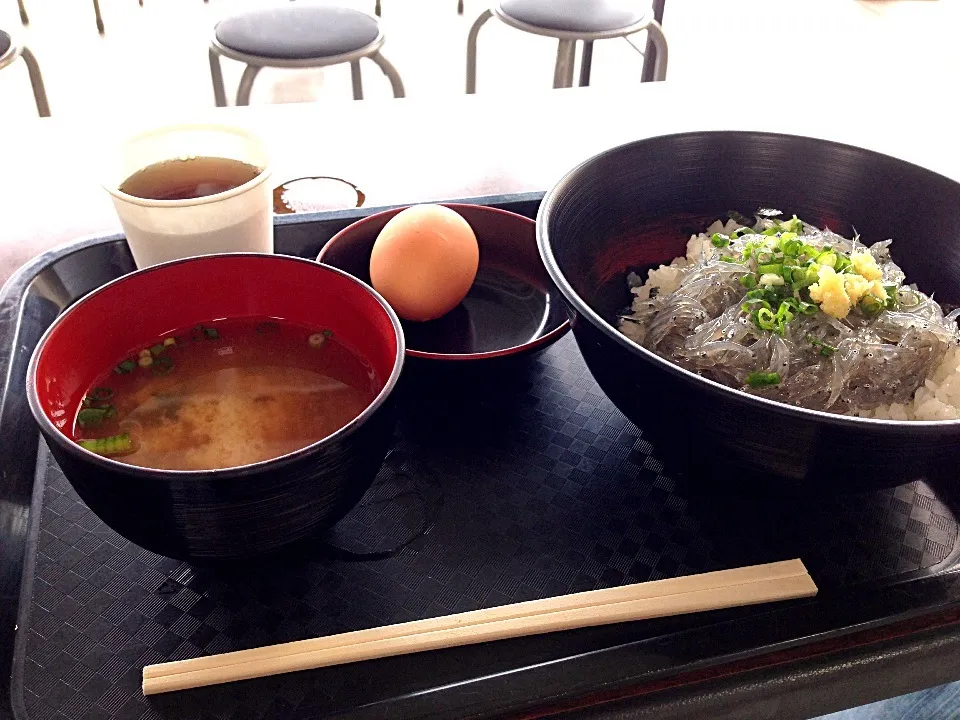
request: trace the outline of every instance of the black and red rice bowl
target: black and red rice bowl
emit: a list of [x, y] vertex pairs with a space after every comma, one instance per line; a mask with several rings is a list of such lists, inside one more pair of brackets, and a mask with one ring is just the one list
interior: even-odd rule
[[626, 280], [629, 271], [641, 272], [683, 255], [687, 240], [732, 210], [748, 214], [759, 207], [774, 207], [850, 237], [855, 230], [867, 243], [894, 238], [893, 256], [911, 281], [946, 305], [960, 305], [960, 183], [907, 162], [864, 149], [817, 139], [765, 133], [706, 131], [655, 137], [611, 149], [586, 161], [566, 175], [545, 197], [537, 219], [538, 243], [546, 268], [565, 300], [578, 346], [597, 382], [615, 405], [649, 437], [668, 464], [706, 481], [750, 476], [776, 487], [786, 484], [837, 491], [899, 484], [921, 478], [949, 479], [960, 460], [960, 420], [906, 421], [868, 419], [789, 406], [716, 383], [676, 365], [627, 338], [617, 328], [617, 318], [632, 301]]

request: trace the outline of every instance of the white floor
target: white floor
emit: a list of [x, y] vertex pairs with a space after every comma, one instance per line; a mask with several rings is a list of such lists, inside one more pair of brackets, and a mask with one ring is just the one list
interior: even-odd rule
[[[784, 102], [784, 111], [816, 103], [816, 98], [790, 98], [790, 78], [846, 72], [852, 84], [860, 74], [880, 74], [894, 82], [920, 72], [942, 74], [946, 93], [960, 79], [960, 45], [953, 36], [960, 23], [959, 0], [667, 0], [664, 26], [671, 44], [669, 81], [715, 81], [716, 97], [704, 97], [704, 111], [732, 110], [734, 99], [765, 98]], [[220, 17], [252, 7], [285, 3], [281, 0], [146, 0], [142, 9], [135, 0], [101, 0], [106, 33], [97, 35], [91, 0], [26, 0], [31, 22], [21, 29], [15, 0], [0, 0], [0, 28], [21, 34], [39, 59], [54, 116], [101, 114], [131, 106], [191, 109], [213, 105], [206, 50], [212, 27]], [[383, 0], [383, 22], [388, 39], [384, 51], [403, 75], [408, 97], [441, 97], [464, 92], [465, 41], [470, 24], [490, 0], [467, 0], [465, 15], [456, 15], [456, 0]], [[478, 93], [522, 93], [549, 92], [556, 41], [515, 31], [492, 20], [481, 34]], [[349, 73], [345, 66], [319, 71], [264, 70], [254, 88], [252, 103], [314, 101], [334, 104], [351, 101]], [[642, 57], [622, 38], [596, 44], [593, 84], [625, 88], [639, 81]], [[35, 116], [25, 69], [20, 61], [0, 72], [0, 124]], [[389, 85], [373, 64], [364, 65], [367, 97], [389, 96]], [[227, 61], [227, 88], [235, 88], [241, 68]], [[372, 12], [373, 0], [343, 0], [348, 4]], [[859, 112], [869, 117], [869, 108], [829, 108], [828, 112]]]
[[[98, 36], [90, 0], [27, 0], [31, 23], [22, 34], [41, 64], [52, 112], [56, 115], [102, 112], [127, 105], [199, 107], [213, 105], [206, 51], [212, 29], [218, 18], [244, 9], [286, 2], [282, 0], [146, 0], [142, 9], [135, 0], [101, 0], [106, 33]], [[408, 97], [442, 96], [464, 92], [465, 46], [469, 26], [486, 4], [480, 1], [467, 2], [464, 16], [456, 14], [456, 0], [384, 0], [383, 23], [387, 39], [383, 52], [402, 74]], [[551, 88], [555, 40], [521, 33], [491, 20], [480, 36], [478, 87], [479, 92], [527, 92]], [[312, 101], [349, 102], [352, 95], [347, 65], [323, 70], [263, 70], [254, 87], [251, 103]], [[638, 82], [643, 57], [624, 40], [601, 42], [595, 52], [595, 83]], [[0, 74], [0, 105], [18, 117], [28, 116], [33, 110], [25, 68], [12, 66]], [[366, 97], [389, 96], [390, 85], [372, 63], [363, 63]], [[0, 28], [20, 29], [15, 0], [1, 0]], [[242, 67], [230, 61], [224, 61], [228, 95], [236, 86]], [[347, 0], [346, 4], [372, 12], [373, 0]]]

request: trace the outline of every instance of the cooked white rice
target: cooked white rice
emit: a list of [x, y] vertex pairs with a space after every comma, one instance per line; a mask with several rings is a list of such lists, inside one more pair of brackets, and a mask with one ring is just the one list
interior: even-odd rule
[[960, 348], [950, 347], [943, 360], [933, 373], [915, 393], [911, 402], [907, 404], [896, 403], [877, 407], [873, 410], [856, 413], [861, 417], [898, 420], [951, 420], [960, 418]]
[[[730, 234], [741, 226], [731, 219], [725, 224], [717, 219], [704, 233], [692, 235], [687, 245], [685, 257], [677, 257], [668, 265], [662, 265], [658, 268], [650, 270], [645, 282], [633, 273], [628, 281], [633, 286], [632, 291], [639, 300], [649, 300], [652, 289], [664, 293], [672, 293], [679, 287], [681, 276], [680, 270], [684, 269], [703, 259], [710, 259], [717, 250], [711, 243], [711, 238], [714, 233]], [[621, 330], [625, 332], [631, 328], [627, 323]]]
[[[940, 365], [916, 392], [911, 402], [906, 404], [896, 403], [879, 406], [872, 410], [854, 413], [859, 417], [898, 420], [949, 420], [960, 419], [960, 347], [950, 347]], [[704, 233], [692, 235], [687, 245], [685, 256], [675, 258], [669, 265], [663, 265], [650, 271], [645, 281], [633, 274], [629, 279], [635, 297], [642, 301], [648, 300], [652, 291], [660, 293], [672, 293], [679, 287], [682, 270], [704, 258], [710, 258], [716, 250], [710, 241], [714, 232], [729, 235], [741, 226], [731, 219], [725, 223], [717, 220]], [[629, 338], [632, 328], [631, 323], [624, 323], [621, 329]]]

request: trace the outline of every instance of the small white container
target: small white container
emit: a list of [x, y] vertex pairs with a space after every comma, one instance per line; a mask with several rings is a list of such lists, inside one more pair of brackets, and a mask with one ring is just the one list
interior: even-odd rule
[[[130, 248], [139, 269], [164, 262], [189, 257], [229, 252], [273, 253], [273, 207], [271, 173], [264, 144], [249, 132], [235, 127], [199, 124], [164, 127], [135, 136], [122, 144], [103, 186], [111, 195]], [[221, 157], [240, 161], [261, 169], [260, 173], [247, 183], [227, 191], [199, 198], [180, 200], [154, 200], [135, 197], [120, 191], [121, 184], [139, 170], [160, 162], [195, 157]]]

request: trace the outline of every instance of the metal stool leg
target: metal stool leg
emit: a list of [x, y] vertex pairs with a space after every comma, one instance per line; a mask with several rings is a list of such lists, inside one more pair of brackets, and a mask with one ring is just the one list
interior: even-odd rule
[[592, 66], [593, 40], [586, 40], [584, 43], [581, 62], [579, 81], [579, 87], [589, 86]]
[[26, 9], [25, 5], [24, 0], [18, 0], [18, 5], [21, 22], [24, 26], [29, 24], [29, 18]]
[[554, 83], [553, 88], [567, 88], [572, 87], [573, 77], [575, 44], [575, 40], [559, 40], [555, 68]]
[[104, 26], [99, 3], [99, 0], [93, 0], [93, 4], [98, 32], [102, 35], [104, 32]]
[[363, 100], [363, 94], [361, 70], [359, 60], [350, 61], [351, 76], [353, 93], [353, 98], [356, 100]]
[[401, 77], [394, 66], [382, 55], [378, 51], [369, 56], [381, 69], [390, 81], [394, 97], [397, 98], [405, 98], [405, 92]]
[[656, 21], [652, 21], [647, 28], [648, 36], [648, 47], [651, 43], [655, 49], [652, 78], [653, 81], [664, 81], [666, 76], [668, 57], [668, 50], [666, 37], [662, 31], [661, 27]]
[[463, 15], [464, 13], [464, 0], [458, 0], [457, 11], [458, 15]]
[[487, 9], [479, 16], [472, 26], [469, 32], [467, 44], [466, 92], [468, 94], [475, 94], [476, 90], [476, 75], [477, 43], [478, 35], [481, 28], [493, 15], [492, 11]]
[[237, 94], [236, 105], [241, 106], [249, 105], [250, 96], [254, 80], [261, 69], [261, 66], [252, 65], [248, 65], [244, 71], [240, 81]]
[[211, 75], [215, 99], [215, 103], [217, 107], [225, 107], [227, 104], [224, 83], [220, 61], [220, 54], [215, 49], [211, 47], [208, 52]]
[[28, 48], [23, 48], [21, 54], [24, 61], [27, 67], [31, 84], [33, 91], [38, 112], [41, 117], [50, 117], [50, 112], [43, 81], [39, 66], [32, 52]]
[[[653, 42], [648, 35], [645, 50], [643, 54], [643, 65], [641, 78], [641, 82], [650, 82], [653, 78], [653, 68], [656, 57], [656, 50]], [[653, 0], [652, 9], [654, 19], [658, 24], [662, 25], [665, 5], [665, 0]]]
[[376, 0], [375, 7], [375, 15], [380, 18], [382, 10], [381, 1], [381, 0]]

